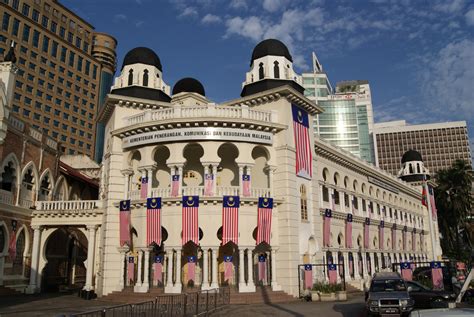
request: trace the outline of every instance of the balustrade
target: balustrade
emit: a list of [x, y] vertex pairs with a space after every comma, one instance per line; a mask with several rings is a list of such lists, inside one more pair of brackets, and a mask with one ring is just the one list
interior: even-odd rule
[[230, 196], [238, 196], [239, 194], [240, 189], [239, 186], [217, 186], [217, 196], [225, 196], [223, 195]]
[[[216, 186], [216, 194], [212, 195], [217, 197], [224, 196], [242, 196], [239, 186]], [[181, 192], [182, 195], [191, 196], [204, 196], [205, 186], [183, 186]], [[151, 189], [151, 197], [171, 198], [171, 190], [168, 186], [167, 188], [155, 188]], [[259, 197], [271, 197], [271, 192], [269, 188], [251, 188], [251, 193], [250, 197], [256, 198]], [[134, 190], [129, 192], [129, 199], [134, 200], [138, 200], [142, 199], [140, 195], [140, 190]]]
[[75, 201], [38, 201], [36, 204], [36, 210], [46, 211], [69, 210], [89, 210], [99, 208], [101, 207], [101, 202], [97, 200], [79, 200]]
[[0, 190], [0, 202], [6, 204], [12, 205], [13, 203], [13, 193], [5, 190]]

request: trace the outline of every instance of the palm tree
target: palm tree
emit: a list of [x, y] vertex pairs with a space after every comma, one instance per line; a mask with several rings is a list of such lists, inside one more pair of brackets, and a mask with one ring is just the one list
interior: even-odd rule
[[462, 160], [456, 160], [450, 168], [444, 170], [440, 170], [435, 176], [435, 180], [438, 186], [435, 190], [436, 205], [438, 210], [438, 223], [441, 235], [441, 244], [444, 254], [459, 260], [468, 260], [474, 243], [471, 239], [469, 233], [469, 217], [472, 209], [472, 188], [474, 179], [471, 165]]

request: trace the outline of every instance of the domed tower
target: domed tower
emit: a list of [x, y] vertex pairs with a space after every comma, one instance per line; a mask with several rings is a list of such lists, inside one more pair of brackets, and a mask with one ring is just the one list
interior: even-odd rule
[[303, 93], [302, 80], [301, 76], [295, 73], [293, 69], [293, 59], [287, 47], [281, 41], [274, 39], [267, 39], [257, 44], [252, 53], [250, 65], [250, 70], [246, 75], [246, 81], [242, 84], [243, 88], [241, 94], [242, 97], [250, 95], [280, 86], [287, 85], [291, 86], [301, 93]]
[[163, 78], [161, 61], [156, 53], [151, 49], [144, 47], [138, 47], [131, 50], [125, 55], [122, 66], [120, 76], [115, 79], [115, 84], [112, 88], [111, 93], [121, 95], [139, 98], [169, 102], [171, 100], [170, 96], [170, 87], [164, 82]]
[[205, 90], [203, 85], [196, 78], [187, 77], [179, 80], [174, 86], [172, 92], [172, 103], [186, 106], [199, 105], [204, 105], [209, 103], [205, 95]]
[[410, 149], [402, 155], [401, 161], [402, 167], [398, 174], [398, 177], [407, 182], [419, 182], [423, 181], [423, 178], [426, 174], [426, 178], [429, 179], [429, 173], [428, 169], [424, 167], [422, 156], [418, 151]]

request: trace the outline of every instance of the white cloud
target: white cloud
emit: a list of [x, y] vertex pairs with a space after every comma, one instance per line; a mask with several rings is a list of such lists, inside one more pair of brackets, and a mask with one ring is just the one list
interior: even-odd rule
[[180, 18], [189, 17], [197, 17], [198, 15], [197, 9], [193, 7], [185, 7], [181, 13], [180, 13], [178, 17]]
[[219, 16], [211, 14], [207, 14], [202, 18], [201, 22], [204, 24], [213, 24], [222, 22], [222, 20]]
[[144, 21], [142, 20], [140, 20], [136, 22], [135, 25], [138, 29], [140, 27], [144, 24]]
[[113, 21], [118, 23], [127, 21], [128, 19], [126, 15], [124, 14], [115, 14], [113, 18]]
[[232, 0], [229, 6], [234, 9], [246, 9], [248, 8], [247, 1], [245, 0]]
[[435, 10], [446, 13], [456, 13], [460, 11], [464, 8], [464, 0], [441, 0], [441, 1], [437, 3], [434, 7]]
[[467, 25], [474, 26], [474, 8], [470, 9], [465, 15], [465, 20]]
[[253, 40], [254, 41], [258, 41], [262, 39], [264, 33], [269, 26], [258, 17], [254, 16], [251, 16], [246, 18], [236, 17], [230, 19], [225, 22], [227, 30], [225, 36], [228, 37], [234, 34], [242, 36]]
[[274, 12], [278, 11], [286, 6], [289, 2], [289, 0], [264, 0], [262, 4], [263, 8], [267, 11], [272, 12]]

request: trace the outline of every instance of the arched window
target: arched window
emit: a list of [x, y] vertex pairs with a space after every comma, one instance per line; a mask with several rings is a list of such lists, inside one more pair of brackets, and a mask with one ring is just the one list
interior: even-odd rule
[[412, 174], [413, 174], [413, 167], [411, 163], [409, 163], [409, 173]]
[[260, 63], [259, 66], [259, 77], [260, 81], [262, 79], [264, 79], [264, 72], [263, 63]]
[[49, 177], [50, 176], [46, 175], [41, 182], [40, 187], [38, 198], [39, 201], [47, 201], [49, 198], [51, 184], [50, 183]]
[[143, 78], [143, 86], [148, 86], [148, 70], [145, 69], [144, 71]]
[[1, 183], [1, 189], [6, 191], [13, 192], [13, 188], [15, 183], [15, 168], [13, 163], [9, 162], [5, 167], [3, 173], [1, 174], [2, 178]]
[[278, 61], [275, 61], [274, 64], [274, 78], [280, 78], [279, 64]]
[[421, 164], [417, 163], [417, 173], [420, 174], [421, 172], [420, 165]]
[[308, 220], [307, 200], [307, 196], [306, 189], [305, 185], [301, 185], [300, 190], [300, 204], [301, 220]]
[[131, 69], [129, 70], [128, 81], [128, 85], [132, 85], [133, 83], [133, 69]]

